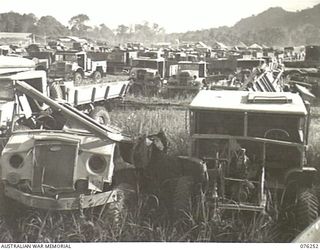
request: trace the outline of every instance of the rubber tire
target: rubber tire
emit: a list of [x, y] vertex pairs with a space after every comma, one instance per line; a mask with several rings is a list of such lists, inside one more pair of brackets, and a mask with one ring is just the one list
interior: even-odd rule
[[63, 99], [63, 95], [62, 90], [59, 84], [55, 83], [54, 83], [50, 85], [50, 98], [55, 100], [58, 99]]
[[102, 125], [106, 125], [110, 124], [111, 120], [108, 112], [105, 108], [101, 106], [97, 106], [90, 112], [89, 116], [96, 121]]
[[182, 176], [172, 180], [171, 185], [173, 185], [172, 191], [172, 195], [170, 204], [171, 210], [171, 214], [170, 214], [173, 218], [175, 220], [182, 220], [186, 219], [189, 213], [192, 212], [192, 201], [194, 182], [193, 178], [190, 176]]
[[116, 201], [110, 203], [105, 211], [103, 211], [102, 218], [103, 221], [111, 223], [116, 226], [120, 225], [124, 217], [126, 212], [130, 209], [131, 205], [135, 192], [134, 193], [134, 188], [130, 185], [126, 183], [121, 183], [114, 188], [117, 192], [116, 197]]
[[319, 204], [318, 199], [313, 193], [308, 190], [304, 190], [304, 191], [298, 193], [295, 208], [295, 215], [296, 225], [297, 229], [301, 231], [304, 229], [309, 225], [315, 220], [317, 219], [318, 215]]
[[93, 74], [93, 79], [96, 83], [100, 83], [102, 80], [102, 73], [101, 72], [97, 70], [97, 72], [96, 70]]
[[75, 72], [74, 75], [74, 84], [76, 85], [80, 85], [82, 83], [83, 79], [83, 75], [79, 72]]

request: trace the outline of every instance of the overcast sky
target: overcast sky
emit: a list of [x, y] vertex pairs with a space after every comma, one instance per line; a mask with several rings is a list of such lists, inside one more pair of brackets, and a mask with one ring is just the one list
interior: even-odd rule
[[87, 14], [91, 20], [90, 25], [97, 25], [104, 23], [113, 30], [120, 24], [128, 25], [138, 23], [145, 21], [154, 22], [165, 28], [166, 32], [176, 32], [217, 27], [225, 25], [231, 26], [241, 19], [261, 12], [271, 7], [281, 7], [289, 11], [294, 11], [312, 7], [320, 2], [320, 0], [218, 0], [119, 0], [19, 0], [0, 0], [0, 13], [5, 12], [14, 11], [20, 13], [33, 13], [38, 17], [45, 15], [52, 15], [61, 22], [66, 25], [71, 17], [80, 13]]

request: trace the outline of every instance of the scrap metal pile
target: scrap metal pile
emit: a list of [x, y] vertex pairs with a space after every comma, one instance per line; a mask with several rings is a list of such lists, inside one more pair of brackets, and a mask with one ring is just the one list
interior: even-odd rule
[[[224, 89], [243, 90], [265, 92], [279, 92], [284, 91], [285, 83], [283, 76], [283, 72], [284, 72], [283, 68], [280, 64], [278, 67], [271, 68], [267, 66], [252, 69], [252, 72], [245, 71], [236, 73], [235, 76], [231, 76], [231, 79], [227, 80], [221, 80], [217, 82], [211, 84], [210, 89]], [[243, 79], [243, 81], [240, 80]]]

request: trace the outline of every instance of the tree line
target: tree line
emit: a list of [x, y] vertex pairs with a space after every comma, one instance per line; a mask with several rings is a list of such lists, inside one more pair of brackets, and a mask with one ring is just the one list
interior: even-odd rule
[[285, 27], [268, 27], [256, 30], [248, 30], [244, 31], [235, 29], [232, 27], [222, 27], [209, 29], [205, 30], [191, 31], [183, 33], [177, 33], [167, 35], [167, 41], [174, 41], [178, 39], [182, 41], [202, 41], [209, 45], [213, 45], [216, 41], [221, 42], [227, 45], [232, 46], [236, 45], [242, 42], [249, 46], [255, 43], [268, 46], [289, 46], [312, 45], [320, 45], [320, 28], [312, 24], [308, 23], [303, 25], [295, 27], [294, 29], [289, 29]]
[[143, 22], [142, 24], [138, 24], [127, 26], [123, 24], [119, 25], [115, 30], [111, 30], [107, 25], [103, 23], [97, 26], [90, 26], [86, 24], [91, 20], [86, 14], [79, 14], [70, 18], [68, 26], [62, 25], [54, 16], [42, 16], [41, 18], [37, 18], [34, 14], [21, 14], [13, 12], [0, 13], [0, 32], [23, 32], [36, 34], [38, 38], [55, 38], [57, 37], [71, 35], [89, 39], [96, 41], [102, 41], [114, 44], [126, 42], [141, 42], [152, 43], [160, 40], [164, 40], [165, 30], [156, 23]]
[[141, 42], [148, 45], [157, 42], [171, 42], [175, 43], [178, 41], [202, 41], [209, 45], [213, 45], [216, 41], [225, 43], [227, 45], [237, 45], [241, 41], [248, 45], [255, 43], [262, 44], [269, 46], [284, 46], [297, 45], [320, 44], [320, 26], [312, 23], [306, 23], [293, 28], [283, 27], [266, 27], [259, 29], [242, 29], [238, 27], [231, 27], [223, 26], [223, 27], [177, 33], [166, 34], [164, 28], [155, 23], [144, 22], [140, 24], [128, 25], [120, 24], [116, 29], [112, 30], [105, 24], [101, 24], [97, 26], [90, 26], [87, 24], [90, 19], [86, 14], [81, 14], [71, 17], [67, 26], [62, 24], [52, 16], [43, 16], [39, 19], [33, 14], [21, 14], [13, 12], [0, 14], [0, 32], [26, 32], [36, 34], [38, 38], [46, 38], [46, 39], [69, 35], [77, 36], [97, 41], [107, 42], [112, 45], [128, 42]]

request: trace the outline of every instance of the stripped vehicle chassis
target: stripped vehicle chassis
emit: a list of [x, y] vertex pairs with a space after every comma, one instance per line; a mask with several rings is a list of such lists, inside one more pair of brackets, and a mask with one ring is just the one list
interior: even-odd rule
[[227, 210], [240, 211], [267, 212], [270, 206], [270, 199], [277, 197], [279, 204], [283, 204], [284, 202], [294, 198], [299, 188], [307, 188], [311, 187], [313, 178], [316, 171], [313, 167], [305, 167], [306, 159], [305, 155], [306, 147], [305, 143], [288, 141], [286, 139], [289, 133], [285, 129], [271, 128], [267, 129], [262, 136], [248, 135], [248, 117], [246, 113], [241, 128], [242, 132], [238, 130], [236, 135], [222, 130], [226, 128], [215, 128], [217, 131], [211, 131], [200, 127], [196, 112], [190, 110], [190, 135], [191, 145], [189, 155], [195, 157], [202, 159], [206, 162], [208, 175], [208, 180], [205, 189], [205, 201], [208, 206], [214, 209], [214, 214], [219, 211]]

